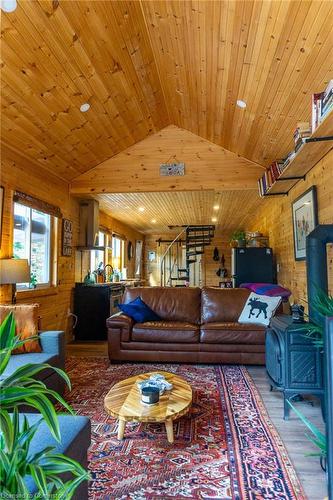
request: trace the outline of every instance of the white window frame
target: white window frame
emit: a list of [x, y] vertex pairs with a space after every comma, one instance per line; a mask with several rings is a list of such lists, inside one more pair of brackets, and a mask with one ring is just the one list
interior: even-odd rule
[[[49, 278], [47, 282], [37, 283], [36, 287], [31, 288], [30, 283], [26, 284], [26, 283], [17, 284], [18, 291], [22, 291], [39, 289], [48, 288], [54, 285], [56, 281], [56, 262], [55, 258], [56, 252], [53, 247], [54, 245], [56, 250], [57, 243], [55, 240], [55, 236], [57, 233], [57, 219], [51, 215], [39, 209], [28, 206], [21, 203], [16, 200], [13, 205], [13, 218], [15, 221], [15, 205], [20, 205], [24, 207], [29, 210], [29, 240], [29, 252], [28, 259], [30, 265], [31, 261], [32, 235], [32, 211], [34, 210], [42, 213], [49, 216], [49, 232], [47, 240], [48, 269], [48, 276]], [[14, 226], [12, 238], [13, 248], [15, 243], [14, 239], [15, 235]]]

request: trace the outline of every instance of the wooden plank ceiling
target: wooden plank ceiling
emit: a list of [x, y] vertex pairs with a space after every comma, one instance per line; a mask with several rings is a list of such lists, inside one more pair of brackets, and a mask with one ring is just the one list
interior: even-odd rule
[[128, 193], [100, 194], [97, 198], [100, 203], [100, 208], [108, 213], [112, 213], [114, 217], [144, 233], [169, 233], [168, 225], [207, 224], [213, 224], [219, 227], [225, 233], [229, 234], [232, 230], [242, 227], [246, 228], [250, 218], [258, 203], [257, 192], [252, 190], [245, 191], [225, 191], [221, 192], [207, 191], [167, 192], [143, 193]]
[[[292, 145], [292, 133], [296, 122], [309, 119], [311, 93], [322, 90], [332, 74], [332, 25], [333, 1], [260, 0], [228, 1], [99, 1], [19, 0], [17, 10], [9, 14], [2, 13], [2, 140], [5, 151], [18, 152], [27, 162], [47, 169], [69, 181], [166, 126], [172, 124], [192, 132], [237, 154], [263, 165], [286, 154]], [[80, 113], [79, 106], [88, 101], [92, 108], [86, 113]], [[235, 105], [237, 98], [246, 101], [247, 107], [244, 111]]]

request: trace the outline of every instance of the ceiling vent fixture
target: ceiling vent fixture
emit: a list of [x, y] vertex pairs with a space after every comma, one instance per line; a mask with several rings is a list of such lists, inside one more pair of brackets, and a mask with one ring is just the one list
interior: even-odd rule
[[185, 174], [185, 163], [182, 163], [177, 162], [173, 163], [162, 163], [160, 166], [160, 176], [184, 176]]

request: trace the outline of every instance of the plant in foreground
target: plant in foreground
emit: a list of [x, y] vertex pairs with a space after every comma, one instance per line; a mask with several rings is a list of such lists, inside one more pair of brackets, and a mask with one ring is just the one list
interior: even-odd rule
[[[30, 453], [31, 442], [42, 421], [45, 420], [52, 434], [57, 441], [61, 440], [59, 424], [56, 411], [50, 397], [57, 401], [73, 415], [73, 410], [57, 392], [50, 389], [41, 381], [33, 378], [36, 374], [45, 369], [50, 369], [56, 371], [70, 387], [70, 380], [65, 372], [48, 364], [35, 364], [29, 363], [20, 367], [7, 377], [3, 376], [13, 350], [24, 344], [28, 340], [20, 340], [15, 334], [15, 320], [11, 312], [0, 326], [0, 487], [2, 498], [12, 498], [16, 497], [29, 498], [29, 492], [25, 483], [25, 478], [28, 474], [34, 479], [38, 491], [35, 497], [42, 498], [51, 498], [65, 500], [70, 499], [80, 483], [89, 478], [88, 473], [75, 461], [63, 455], [54, 452], [54, 447], [46, 447], [34, 455]], [[19, 414], [18, 408], [24, 405], [28, 405], [36, 409], [43, 416], [35, 423], [30, 426], [27, 417]], [[73, 477], [65, 483], [59, 475], [65, 472], [70, 472]]]

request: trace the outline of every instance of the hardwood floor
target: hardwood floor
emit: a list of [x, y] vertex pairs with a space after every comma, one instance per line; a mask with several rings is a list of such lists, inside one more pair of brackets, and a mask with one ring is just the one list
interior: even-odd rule
[[[306, 455], [315, 451], [315, 448], [306, 437], [307, 430], [304, 425], [296, 415], [291, 410], [289, 421], [283, 421], [283, 399], [281, 394], [277, 391], [270, 392], [270, 388], [265, 368], [261, 366], [247, 366], [248, 370], [252, 377], [259, 391], [267, 409], [269, 415], [284, 443], [287, 449], [290, 458], [296, 470], [303, 487], [306, 495], [309, 500], [323, 500], [327, 495], [327, 491], [325, 475], [320, 466], [318, 457], [306, 456]], [[86, 342], [84, 343], [73, 343], [67, 345], [67, 354], [71, 356], [107, 356], [107, 342]], [[295, 406], [313, 423], [323, 431], [324, 425], [321, 414], [320, 405], [315, 399], [295, 403]]]
[[[290, 416], [288, 421], [283, 420], [283, 399], [281, 394], [277, 391], [270, 392], [270, 387], [264, 366], [254, 366], [252, 367], [247, 367], [262, 397], [270, 417], [285, 445], [308, 499], [311, 500], [323, 500], [327, 495], [327, 489], [325, 475], [320, 466], [318, 457], [306, 456], [308, 454], [316, 452], [315, 446], [306, 438], [307, 429], [294, 412], [290, 411]], [[314, 397], [294, 404], [312, 423], [322, 430], [324, 430], [324, 423], [321, 414], [320, 404]]]

